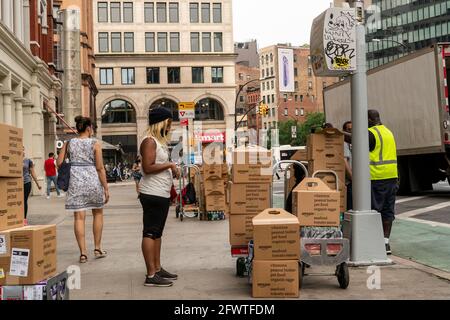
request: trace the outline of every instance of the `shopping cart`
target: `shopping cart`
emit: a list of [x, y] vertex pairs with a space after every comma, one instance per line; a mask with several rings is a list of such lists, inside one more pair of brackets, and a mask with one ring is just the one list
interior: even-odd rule
[[[200, 218], [202, 213], [200, 208], [204, 208], [203, 202], [204, 200], [203, 191], [200, 186], [201, 176], [201, 172], [200, 168], [196, 165], [181, 165], [180, 168], [179, 191], [177, 198], [176, 213], [176, 217], [183, 221], [184, 217], [191, 218]], [[190, 170], [194, 170], [196, 176], [194, 187], [196, 195], [195, 203], [190, 203], [188, 205], [183, 197], [183, 191], [186, 189], [187, 185], [192, 183], [190, 175]], [[188, 184], [186, 184], [186, 180], [188, 180]]]

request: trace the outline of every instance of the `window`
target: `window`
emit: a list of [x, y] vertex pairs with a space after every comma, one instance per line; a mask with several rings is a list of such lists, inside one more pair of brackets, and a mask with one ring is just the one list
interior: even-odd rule
[[175, 2], [171, 2], [170, 4], [169, 2], [169, 22], [174, 23], [178, 23], [179, 21], [179, 4]]
[[274, 54], [270, 53], [270, 62], [273, 62], [273, 55]]
[[103, 85], [112, 85], [113, 83], [113, 68], [100, 68], [100, 84]]
[[221, 23], [222, 21], [222, 4], [220, 3], [214, 3], [213, 6], [213, 22], [216, 23]]
[[158, 32], [157, 36], [158, 38], [158, 52], [168, 52], [167, 39], [167, 33], [162, 32]]
[[198, 23], [199, 21], [199, 4], [197, 3], [190, 3], [190, 22], [193, 23]]
[[167, 68], [168, 74], [168, 83], [171, 84], [179, 84], [181, 81], [181, 76], [180, 67], [169, 67]]
[[272, 80], [271, 83], [271, 89], [274, 89], [274, 80]]
[[195, 106], [196, 112], [196, 116], [195, 120], [201, 120], [208, 121], [206, 120], [220, 121], [224, 121], [224, 116], [223, 107], [220, 102], [214, 99], [210, 98], [200, 100]]
[[135, 83], [134, 70], [135, 72], [134, 68], [122, 68], [122, 84], [125, 85], [130, 85]]
[[298, 95], [295, 95], [295, 102], [299, 101], [298, 100]]
[[285, 103], [286, 101], [287, 103], [288, 97], [287, 93], [286, 95], [285, 93], [283, 97]]
[[298, 62], [297, 61], [298, 57], [297, 59], [297, 54], [294, 54], [294, 62]]
[[312, 89], [313, 87], [312, 81], [309, 81], [308, 84], [308, 89]]
[[146, 52], [155, 52], [155, 33], [153, 32], [146, 32], [145, 35], [145, 48]]
[[262, 78], [265, 78], [265, 71], [266, 70], [262, 69]]
[[134, 22], [133, 21], [133, 3], [131, 2], [124, 2], [123, 5], [123, 22], [128, 23]]
[[284, 111], [284, 116], [288, 116], [288, 108], [285, 108]]
[[98, 38], [99, 52], [109, 52], [108, 34], [109, 33], [103, 32], [101, 32], [98, 34]]
[[243, 73], [239, 73], [239, 80], [244, 80], [244, 74]]
[[264, 58], [262, 55], [261, 60], [261, 65], [264, 65]]
[[160, 23], [166, 23], [167, 21], [167, 4], [165, 3], [158, 2], [157, 5], [157, 22]]
[[214, 35], [214, 52], [222, 52], [223, 50], [223, 36], [221, 32], [215, 32]]
[[275, 103], [275, 94], [272, 94], [272, 103]]
[[148, 84], [159, 84], [160, 82], [160, 68], [158, 67], [148, 67], [147, 69], [146, 67], [147, 83]]
[[272, 66], [270, 72], [271, 70], [271, 76], [274, 76], [274, 69]]
[[134, 109], [131, 104], [123, 100], [113, 100], [104, 107], [102, 114], [102, 124], [106, 124], [129, 123], [136, 123], [136, 113]]
[[121, 22], [121, 11], [120, 2], [112, 2], [110, 3], [111, 17], [111, 22]]
[[202, 51], [205, 52], [211, 52], [211, 33], [202, 33]]
[[294, 68], [294, 76], [297, 77], [298, 75], [298, 68]]
[[108, 3], [106, 2], [98, 2], [98, 22], [108, 22]]
[[178, 33], [170, 33], [170, 51], [173, 52], [180, 52], [180, 34]]
[[295, 116], [298, 116], [299, 115], [299, 111], [297, 107], [295, 110]]
[[223, 73], [223, 67], [212, 67], [211, 72], [212, 70], [212, 83], [222, 83], [224, 82]]
[[192, 70], [192, 83], [204, 83], [204, 68], [202, 67], [193, 67]]
[[295, 90], [297, 91], [299, 88], [299, 82], [297, 81], [295, 81]]
[[303, 116], [304, 116], [304, 108], [301, 108], [300, 111], [300, 115]]
[[134, 33], [132, 32], [125, 32], [124, 35], [124, 51], [127, 52], [134, 52]]
[[121, 33], [119, 32], [112, 32], [111, 35], [111, 46], [112, 52], [120, 52], [122, 51], [121, 44]]
[[191, 51], [194, 52], [200, 52], [200, 34], [198, 32], [194, 32], [192, 33], [191, 34]]
[[312, 69], [310, 66], [308, 69], [308, 76], [311, 77], [312, 77]]
[[262, 84], [262, 90], [265, 91], [266, 90], [265, 83], [264, 81]]
[[202, 3], [201, 5], [202, 19], [202, 23], [210, 23], [210, 4], [208, 3]]
[[267, 103], [270, 104], [271, 103], [270, 96], [269, 94], [267, 97]]
[[300, 95], [300, 102], [303, 102], [303, 95]]
[[148, 2], [144, 3], [144, 19], [145, 23], [153, 23], [154, 21], [154, 3], [152, 2]]

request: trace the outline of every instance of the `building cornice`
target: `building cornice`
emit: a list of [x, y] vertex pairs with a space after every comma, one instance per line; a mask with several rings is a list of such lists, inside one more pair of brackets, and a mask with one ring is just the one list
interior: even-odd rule
[[149, 85], [150, 86], [139, 86], [135, 85], [125, 86], [126, 85], [120, 86], [106, 86], [102, 85], [98, 87], [100, 92], [109, 91], [119, 91], [151, 90], [178, 90], [182, 89], [191, 90], [204, 90], [211, 89], [215, 90], [222, 89], [226, 89], [235, 90], [237, 86], [235, 85], [229, 85], [215, 86], [211, 85], [193, 86], [186, 85], [174, 86], [159, 86], [157, 87]]
[[111, 58], [118, 59], [123, 59], [146, 60], [171, 59], [178, 59], [181, 57], [187, 58], [185, 57], [192, 58], [205, 59], [213, 57], [215, 58], [219, 57], [220, 58], [228, 58], [235, 59], [238, 55], [234, 53], [200, 53], [202, 54], [196, 53], [169, 53], [167, 54], [163, 53], [157, 54], [153, 53], [133, 54], [122, 54], [124, 53], [116, 54], [107, 54], [95, 53], [95, 57], [97, 61], [102, 61], [102, 59], [106, 59], [110, 61]]

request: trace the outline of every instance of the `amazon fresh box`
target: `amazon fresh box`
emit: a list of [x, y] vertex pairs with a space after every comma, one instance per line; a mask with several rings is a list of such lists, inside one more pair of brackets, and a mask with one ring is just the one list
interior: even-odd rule
[[254, 237], [254, 256], [256, 260], [292, 260], [300, 258], [300, 244], [299, 223], [298, 218], [282, 209], [266, 209], [255, 217], [253, 219]]
[[293, 202], [292, 206], [294, 215], [298, 216], [300, 226], [318, 226], [323, 227], [336, 226], [340, 226], [340, 193], [335, 190], [331, 190], [320, 178], [306, 178], [293, 190]]
[[[345, 183], [345, 166], [341, 169], [332, 170], [337, 173], [338, 183], [336, 186], [336, 177], [333, 173], [329, 172], [318, 172], [315, 177], [319, 178], [332, 190], [338, 190], [340, 194], [340, 212], [347, 212], [347, 189]], [[313, 163], [309, 167], [314, 168]]]
[[313, 160], [324, 159], [335, 156], [339, 157], [343, 157], [344, 153], [344, 134], [338, 129], [331, 128], [329, 129], [325, 129], [320, 132], [309, 135], [307, 139], [307, 148], [308, 160]]
[[19, 178], [0, 178], [0, 231], [22, 227], [24, 218], [24, 201], [23, 178], [21, 177]]
[[202, 167], [203, 173], [202, 171], [203, 179], [204, 181], [208, 180], [212, 180], [221, 179], [222, 177], [222, 164], [214, 164], [210, 165], [203, 165]]
[[253, 238], [253, 228], [252, 219], [256, 216], [253, 214], [234, 214], [229, 216], [229, 230], [230, 246], [246, 246]]
[[272, 152], [269, 150], [262, 147], [243, 147], [243, 146], [235, 149], [233, 153], [233, 165], [238, 165], [249, 164], [253, 165], [257, 164], [266, 165], [271, 165], [273, 160], [272, 159]]
[[231, 184], [230, 189], [230, 214], [251, 214], [255, 215], [270, 207], [271, 188], [271, 184]]
[[56, 225], [51, 225], [47, 226], [28, 226], [10, 231], [11, 257], [0, 258], [0, 272], [3, 271], [4, 277], [0, 279], [0, 285], [33, 285], [39, 282], [50, 278], [56, 274]]
[[204, 186], [205, 194], [208, 195], [213, 193], [220, 194], [225, 194], [225, 181], [222, 179], [212, 179], [210, 180], [205, 180], [204, 182]]
[[273, 180], [272, 168], [271, 164], [266, 165], [260, 164], [235, 164], [232, 168], [232, 182], [236, 184], [249, 183], [271, 184]]
[[23, 176], [23, 130], [18, 128], [2, 124], [0, 124], [0, 177], [18, 178]]
[[253, 260], [252, 273], [252, 296], [255, 298], [299, 298], [299, 264], [298, 260], [270, 260], [266, 261], [262, 260]]
[[205, 198], [206, 206], [206, 210], [207, 212], [214, 211], [218, 211], [225, 212], [227, 209], [226, 201], [226, 197], [224, 194], [216, 193], [211, 193], [213, 194], [206, 195]]

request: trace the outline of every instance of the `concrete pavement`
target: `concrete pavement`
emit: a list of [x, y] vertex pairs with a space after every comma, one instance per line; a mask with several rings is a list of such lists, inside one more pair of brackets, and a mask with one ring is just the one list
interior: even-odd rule
[[[174, 209], [170, 212], [163, 240], [162, 262], [165, 268], [180, 275], [172, 288], [148, 288], [143, 286], [145, 274], [144, 262], [140, 251], [142, 223], [142, 212], [133, 185], [126, 185], [112, 185], [111, 190], [111, 201], [105, 209], [105, 221], [103, 245], [110, 255], [106, 259], [95, 260], [93, 254], [93, 242], [91, 232], [87, 233], [87, 242], [90, 249], [89, 263], [80, 266], [81, 270], [81, 289], [71, 291], [71, 299], [224, 299], [251, 299], [251, 287], [245, 279], [235, 277], [235, 260], [230, 255], [230, 248], [228, 244], [228, 221], [205, 222], [187, 218], [182, 222], [175, 218]], [[380, 268], [380, 289], [368, 289], [367, 285], [370, 275], [367, 268], [350, 268], [350, 287], [346, 290], [339, 289], [336, 277], [305, 277], [300, 299], [450, 299], [450, 282], [434, 275], [415, 264], [407, 261], [398, 260], [395, 265]], [[32, 197], [29, 202], [30, 208], [29, 220], [30, 224], [43, 223], [58, 223], [58, 269], [63, 270], [72, 265], [78, 266], [78, 258], [79, 254], [73, 232], [73, 221], [71, 213], [66, 213], [64, 209], [64, 199], [37, 197]], [[92, 219], [90, 215], [87, 221], [87, 231], [91, 230]], [[442, 278], [450, 274], [441, 271]]]

